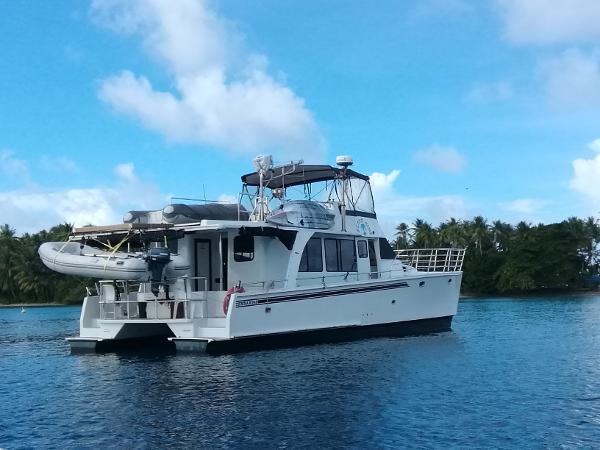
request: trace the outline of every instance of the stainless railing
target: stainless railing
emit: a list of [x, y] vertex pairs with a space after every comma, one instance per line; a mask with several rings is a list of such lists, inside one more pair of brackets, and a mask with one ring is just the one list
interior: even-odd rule
[[461, 271], [464, 259], [465, 249], [451, 248], [436, 248], [434, 249], [406, 249], [396, 250], [397, 259], [403, 263], [414, 268], [418, 271], [425, 272], [452, 272]]
[[[182, 277], [176, 279], [168, 280], [159, 283], [103, 280], [98, 282], [93, 288], [87, 288], [88, 296], [95, 295], [99, 296], [100, 316], [101, 320], [185, 319], [191, 318], [192, 314], [190, 306], [192, 302], [207, 302], [207, 286], [208, 280], [204, 277]], [[151, 291], [152, 287], [158, 290], [156, 295]], [[194, 286], [203, 284], [202, 289]]]
[[297, 278], [294, 286], [290, 286], [287, 279], [246, 282], [238, 281], [238, 286], [243, 288], [245, 292], [268, 292], [271, 290], [283, 289], [289, 287], [300, 288], [321, 287], [338, 286], [349, 281], [359, 281], [380, 280], [395, 279], [399, 278], [413, 270], [405, 265], [399, 265], [389, 270], [368, 272], [350, 272]]

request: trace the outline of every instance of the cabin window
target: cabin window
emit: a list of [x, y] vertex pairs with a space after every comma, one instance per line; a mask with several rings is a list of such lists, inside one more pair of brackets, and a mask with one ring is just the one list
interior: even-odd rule
[[367, 242], [363, 240], [358, 240], [360, 241], [357, 241], [358, 250], [358, 254], [359, 258], [368, 258]]
[[347, 239], [325, 239], [325, 250], [326, 268], [328, 272], [353, 272], [357, 271], [356, 264], [356, 250], [354, 241]]
[[323, 268], [322, 250], [321, 239], [319, 238], [311, 238], [307, 243], [304, 250], [302, 254], [299, 268], [299, 272], [322, 272]]
[[393, 249], [387, 239], [383, 238], [379, 238], [379, 242], [380, 258], [383, 259], [395, 259], [396, 255]]
[[254, 236], [248, 235], [242, 235], [234, 237], [234, 260], [237, 262], [241, 262], [252, 261], [254, 258]]
[[324, 239], [325, 247], [326, 270], [330, 272], [334, 272], [338, 271], [338, 264], [337, 241], [334, 239]]

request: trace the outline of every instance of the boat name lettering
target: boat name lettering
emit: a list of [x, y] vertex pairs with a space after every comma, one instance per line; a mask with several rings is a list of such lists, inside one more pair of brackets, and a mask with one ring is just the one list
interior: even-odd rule
[[237, 300], [236, 303], [236, 308], [240, 307], [253, 306], [258, 304], [260, 300], [256, 299], [248, 299], [246, 300]]

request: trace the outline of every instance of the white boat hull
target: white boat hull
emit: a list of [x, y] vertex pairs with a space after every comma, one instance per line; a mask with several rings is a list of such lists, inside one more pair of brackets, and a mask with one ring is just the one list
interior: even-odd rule
[[[342, 341], [373, 336], [394, 336], [445, 331], [450, 329], [452, 317], [456, 315], [462, 272], [437, 274], [419, 274], [396, 279], [372, 280], [297, 291], [275, 291], [257, 294], [241, 293], [232, 295], [228, 313], [225, 317], [209, 319], [203, 316], [202, 308], [195, 308], [188, 320], [174, 319], [167, 316], [149, 320], [148, 332], [155, 333], [156, 323], [166, 324], [174, 337], [170, 338], [180, 352], [193, 351], [212, 353], [223, 353], [258, 349], [301, 345], [321, 342]], [[99, 348], [131, 334], [127, 327], [135, 326], [136, 337], [143, 331], [143, 325], [134, 319], [128, 320], [85, 321], [82, 313], [81, 338], [70, 343], [75, 348]], [[91, 307], [87, 299], [84, 308]]]

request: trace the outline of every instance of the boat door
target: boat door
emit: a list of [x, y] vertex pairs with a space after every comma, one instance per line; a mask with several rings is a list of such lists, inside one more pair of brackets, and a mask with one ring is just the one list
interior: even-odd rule
[[369, 259], [371, 278], [375, 279], [379, 278], [378, 273], [378, 268], [377, 257], [375, 249], [375, 240], [369, 238], [368, 243], [368, 247]]
[[[207, 282], [206, 281], [207, 290], [212, 290], [212, 266], [211, 241], [208, 239], [195, 239], [195, 276], [198, 277], [206, 278]], [[204, 288], [204, 281], [200, 279], [196, 281], [196, 289], [200, 290]]]

